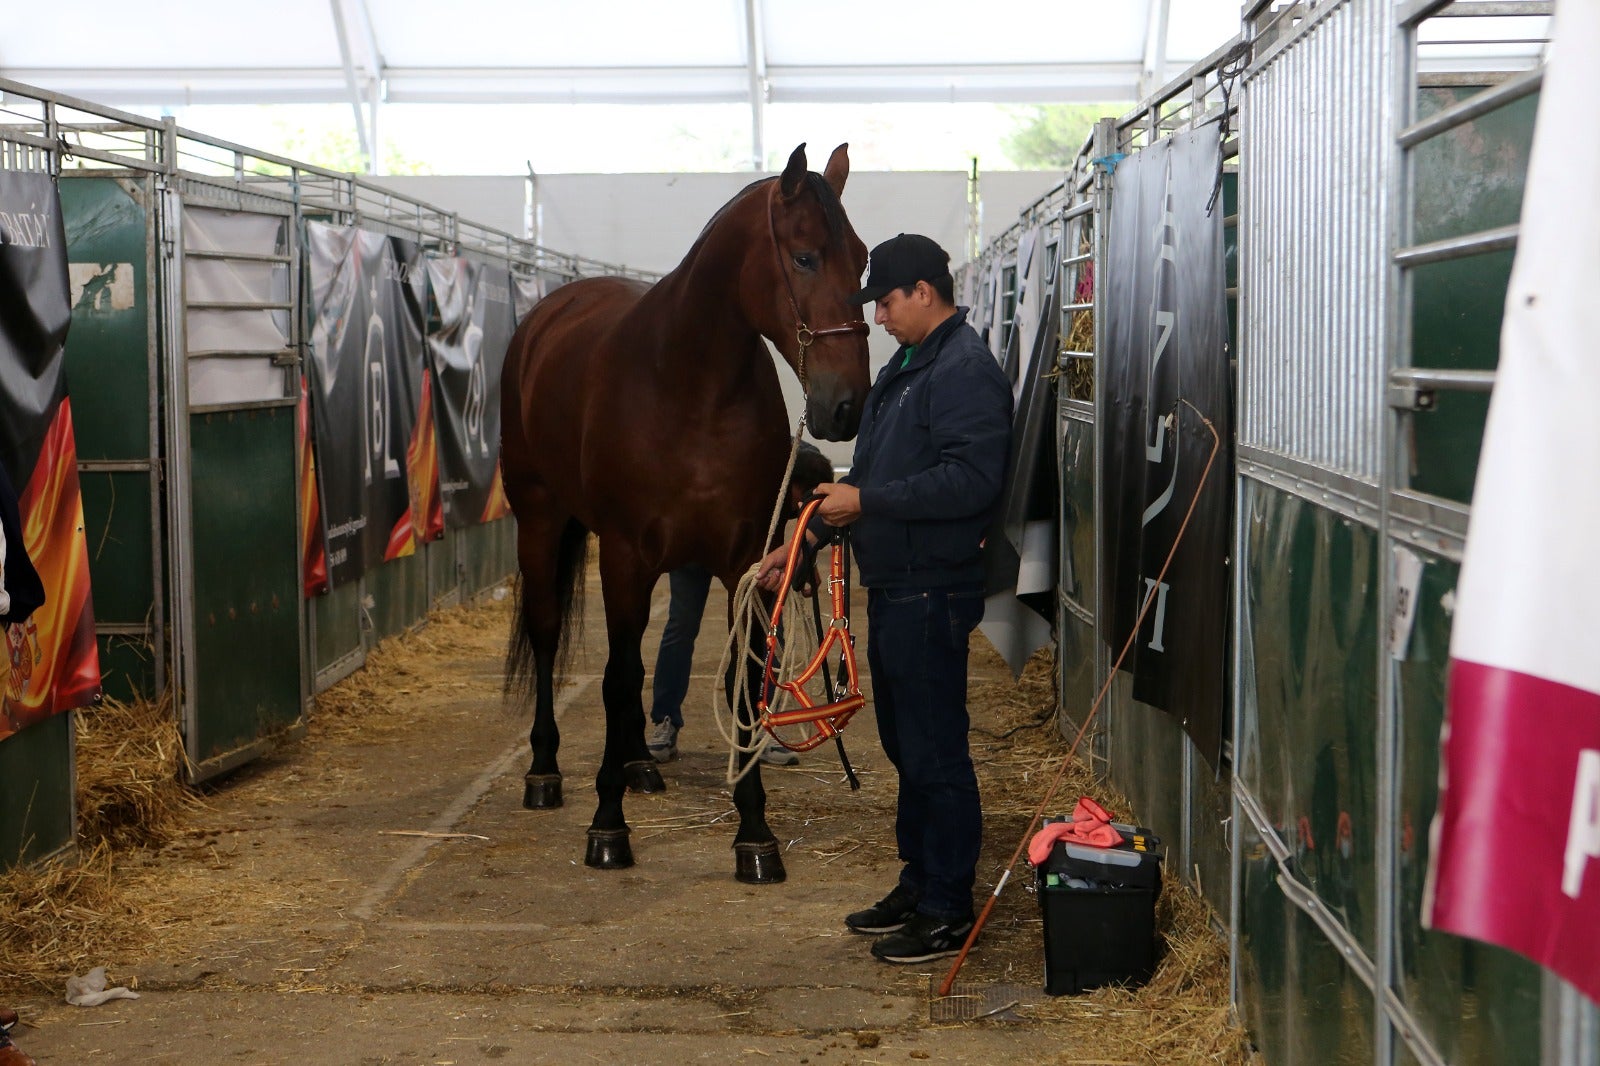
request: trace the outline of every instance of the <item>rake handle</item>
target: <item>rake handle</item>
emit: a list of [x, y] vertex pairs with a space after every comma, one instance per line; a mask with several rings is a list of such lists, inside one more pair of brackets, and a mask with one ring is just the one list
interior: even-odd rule
[[[1070, 747], [1064, 756], [1050, 785], [1031, 818], [1000, 878], [937, 992], [938, 997], [947, 996], [970, 950], [986, 922], [1035, 828], [1063, 779], [1078, 748], [1125, 658], [1136, 639], [1143, 621], [1155, 597], [1153, 587], [1146, 597], [1126, 640]], [[1213, 438], [1212, 448], [1183, 520], [1178, 529], [1171, 548], [1155, 579], [1158, 586], [1171, 564], [1204, 488], [1220, 444], [1220, 438], [1210, 420], [1185, 399], [1178, 402], [1195, 411]]]

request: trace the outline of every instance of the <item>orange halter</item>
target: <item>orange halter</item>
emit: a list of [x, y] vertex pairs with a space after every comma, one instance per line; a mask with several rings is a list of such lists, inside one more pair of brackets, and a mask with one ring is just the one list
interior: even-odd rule
[[[860, 690], [853, 638], [849, 631], [844, 531], [832, 544], [828, 583], [830, 594], [830, 622], [820, 637], [817, 651], [799, 675], [791, 681], [780, 681], [776, 678], [780, 621], [801, 556], [805, 527], [821, 502], [820, 497], [807, 504], [800, 515], [771, 617], [761, 692], [757, 708], [762, 726], [784, 747], [797, 751], [807, 751], [832, 738], [837, 738], [852, 716], [867, 703]], [[777, 735], [777, 728], [809, 724], [816, 728], [806, 739], [792, 743]], [[791, 695], [799, 706], [789, 711], [775, 712], [770, 709], [771, 698], [781, 689]], [[829, 702], [817, 703], [803, 687], [821, 672]], [[825, 660], [836, 646], [839, 652], [842, 670], [837, 683]]]

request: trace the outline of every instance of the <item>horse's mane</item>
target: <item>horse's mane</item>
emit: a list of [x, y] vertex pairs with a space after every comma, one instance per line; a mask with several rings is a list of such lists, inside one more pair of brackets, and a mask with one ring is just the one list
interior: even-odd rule
[[[837, 238], [844, 233], [846, 218], [840, 199], [827, 182], [819, 173], [808, 171], [805, 175], [806, 182], [816, 196], [823, 210], [830, 237]], [[695, 240], [694, 246], [698, 246], [721, 218], [737, 203], [757, 187], [769, 184], [780, 179], [776, 177], [766, 177], [749, 183], [713, 214]]]

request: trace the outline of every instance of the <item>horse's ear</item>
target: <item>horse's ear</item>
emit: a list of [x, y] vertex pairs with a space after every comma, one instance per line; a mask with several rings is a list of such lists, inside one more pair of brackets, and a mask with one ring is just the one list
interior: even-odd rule
[[793, 198], [801, 190], [807, 170], [807, 161], [805, 153], [805, 143], [802, 142], [792, 153], [780, 179], [780, 191], [785, 199]]
[[849, 173], [848, 143], [844, 143], [834, 149], [823, 172], [823, 176], [827, 183], [832, 189], [836, 196], [841, 196]]

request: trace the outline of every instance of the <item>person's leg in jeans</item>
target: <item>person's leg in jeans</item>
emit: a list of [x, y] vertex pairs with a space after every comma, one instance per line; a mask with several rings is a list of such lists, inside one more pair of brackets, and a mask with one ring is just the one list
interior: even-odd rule
[[875, 701], [887, 752], [899, 772], [897, 839], [908, 876], [921, 882], [918, 912], [944, 918], [970, 918], [972, 911], [972, 890], [981, 841], [981, 803], [969, 749], [966, 692], [969, 637], [984, 613], [981, 591], [917, 590], [874, 590], [869, 597], [869, 656]]
[[651, 720], [656, 727], [652, 732], [649, 745], [652, 755], [661, 762], [676, 755], [676, 733], [683, 725], [682, 704], [688, 689], [692, 668], [694, 646], [702, 620], [712, 576], [706, 568], [691, 564], [671, 571], [668, 576], [670, 591], [668, 616], [658, 650], [653, 678]]

